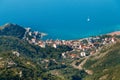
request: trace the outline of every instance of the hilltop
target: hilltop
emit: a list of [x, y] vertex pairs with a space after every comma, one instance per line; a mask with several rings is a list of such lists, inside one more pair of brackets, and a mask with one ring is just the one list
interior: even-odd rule
[[6, 25], [1, 26], [0, 32], [0, 36], [12, 36], [20, 38], [23, 38], [26, 30], [22, 27], [16, 24], [8, 23], [4, 24]]

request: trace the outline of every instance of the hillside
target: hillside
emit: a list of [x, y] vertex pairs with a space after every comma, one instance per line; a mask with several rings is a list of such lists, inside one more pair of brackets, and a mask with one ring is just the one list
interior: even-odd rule
[[23, 38], [26, 30], [22, 27], [16, 24], [8, 23], [0, 27], [0, 36], [4, 36], [2, 35], [7, 36], [12, 36], [20, 38]]
[[[72, 49], [67, 46], [57, 46], [59, 47], [55, 49], [55, 48], [48, 46], [46, 48], [42, 48], [36, 45], [32, 44], [31, 44], [27, 41], [20, 38], [19, 35], [16, 35], [14, 36], [15, 33], [12, 32], [15, 32], [14, 28], [12, 28], [10, 27], [14, 25], [11, 25], [7, 26], [1, 27], [0, 44], [0, 76], [0, 80], [46, 80], [50, 79], [55, 80], [64, 80], [61, 77], [53, 75], [49, 72], [48, 74], [48, 69], [45, 68], [46, 63], [42, 63], [45, 59], [51, 59], [49, 60], [51, 61], [46, 64], [49, 64], [49, 68], [53, 69], [57, 67], [60, 69], [61, 67], [65, 67], [63, 65], [59, 63], [59, 65], [55, 63], [54, 59], [58, 61], [60, 61], [61, 55], [60, 55], [62, 52], [71, 50]], [[7, 31], [8, 26], [10, 28], [8, 32], [10, 32], [10, 34], [4, 33], [7, 32]], [[16, 26], [17, 31], [19, 31], [18, 27], [21, 28], [23, 27]], [[22, 35], [21, 33], [18, 34]]]
[[84, 66], [86, 71], [90, 73], [91, 71], [91, 75], [87, 76], [86, 76], [84, 80], [120, 80], [119, 78], [120, 78], [119, 74], [120, 76], [120, 44], [119, 40], [116, 44], [110, 45], [106, 47], [103, 47], [101, 51], [95, 55], [94, 55], [90, 57], [89, 58]]
[[[73, 68], [68, 65], [62, 64], [62, 61], [65, 61], [65, 60], [62, 60], [61, 55], [60, 55], [62, 52], [72, 50], [69, 47], [65, 46], [60, 46], [56, 49], [51, 47], [41, 48], [38, 46], [30, 44], [27, 42], [18, 38], [9, 36], [1, 36], [0, 39], [0, 71], [1, 69], [0, 75], [0, 79], [5, 80], [9, 80], [14, 79], [19, 80], [17, 79], [24, 80], [58, 80], [73, 80], [72, 77], [72, 75], [75, 76], [77, 75], [78, 77], [76, 78], [81, 79], [81, 75], [83, 75], [84, 71], [80, 71], [83, 73], [81, 73], [77, 70]], [[55, 69], [55, 72], [59, 71], [60, 75], [56, 75], [52, 73]], [[47, 64], [48, 68], [45, 68]], [[66, 60], [66, 64], [68, 61]], [[31, 73], [33, 74], [30, 74]], [[80, 74], [77, 74], [78, 73]]]
[[[85, 57], [78, 57], [72, 54], [78, 54], [79, 56], [81, 52], [77, 52], [77, 49], [72, 50], [74, 49], [72, 47], [65, 45], [59, 45], [56, 47], [51, 46], [46, 44], [43, 48], [36, 44], [34, 44], [40, 41], [44, 43], [43, 41], [38, 39], [35, 43], [30, 43], [31, 40], [38, 37], [35, 37], [34, 31], [30, 32], [29, 31], [25, 32], [26, 30], [22, 27], [18, 25], [8, 23], [0, 28], [0, 80], [120, 80], [119, 78], [120, 70], [120, 45], [119, 36], [114, 36], [115, 40], [115, 42], [110, 41], [112, 40], [111, 36], [101, 36], [103, 37], [98, 40], [102, 44], [107, 37], [107, 44], [102, 46], [98, 51], [93, 54], [84, 56]], [[23, 37], [27, 37], [24, 40]], [[71, 57], [71, 53], [73, 57]], [[83, 43], [86, 42], [85, 40]]]

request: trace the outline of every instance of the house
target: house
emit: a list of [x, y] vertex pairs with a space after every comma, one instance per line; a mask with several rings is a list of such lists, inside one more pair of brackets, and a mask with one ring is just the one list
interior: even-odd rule
[[75, 54], [70, 54], [70, 56], [72, 59], [77, 57], [77, 55]]
[[36, 39], [34, 38], [31, 39], [32, 43], [36, 43]]
[[32, 36], [32, 32], [27, 33], [30, 35], [28, 36]]
[[56, 48], [57, 48], [57, 46], [54, 42], [53, 47]]
[[81, 57], [85, 57], [86, 55], [86, 53], [85, 52], [81, 52], [80, 55]]
[[65, 53], [62, 53], [62, 57], [65, 58], [66, 58], [66, 57]]
[[40, 47], [45, 48], [46, 46], [45, 42], [43, 42], [39, 41], [38, 44]]
[[103, 41], [102, 45], [103, 43], [103, 45], [107, 44], [106, 41]]
[[22, 71], [19, 72], [19, 77], [22, 77]]
[[48, 63], [50, 61], [48, 59], [44, 59], [44, 62]]
[[95, 51], [91, 51], [90, 54], [91, 55], [95, 54]]
[[14, 52], [12, 53], [18, 57], [20, 56], [20, 53], [16, 51], [12, 51]]
[[111, 42], [115, 43], [117, 41], [115, 40], [117, 39], [113, 38], [112, 37]]
[[81, 48], [85, 45], [81, 44], [80, 44], [79, 49], [83, 49]]
[[8, 65], [7, 66], [8, 68], [14, 65], [16, 65], [16, 63], [12, 61], [7, 62]]

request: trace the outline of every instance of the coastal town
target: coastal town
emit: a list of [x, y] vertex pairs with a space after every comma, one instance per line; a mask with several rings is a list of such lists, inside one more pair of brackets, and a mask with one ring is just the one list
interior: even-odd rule
[[54, 48], [58, 48], [56, 47], [63, 45], [68, 46], [74, 50], [70, 51], [69, 51], [61, 53], [61, 56], [64, 58], [70, 58], [75, 59], [79, 58], [77, 59], [84, 57], [94, 54], [100, 50], [104, 45], [108, 45], [111, 44], [116, 43], [117, 39], [114, 35], [115, 35], [115, 31], [113, 34], [110, 34], [98, 36], [86, 38], [81, 39], [77, 40], [54, 40], [50, 39], [49, 41], [49, 39], [44, 41], [42, 40], [41, 39], [41, 34], [38, 32], [32, 32], [31, 33], [30, 28], [26, 28], [26, 36], [27, 34], [26, 41], [27, 39], [29, 43], [37, 45], [41, 47], [41, 48], [45, 48], [46, 46], [50, 46]]

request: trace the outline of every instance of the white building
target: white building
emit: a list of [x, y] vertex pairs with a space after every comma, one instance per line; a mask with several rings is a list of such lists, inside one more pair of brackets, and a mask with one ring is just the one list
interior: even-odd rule
[[47, 47], [46, 46], [45, 42], [43, 42], [39, 41], [38, 45], [43, 48]]
[[53, 47], [56, 48], [57, 48], [57, 46], [54, 42]]
[[32, 32], [27, 33], [30, 35], [28, 36], [32, 36]]
[[36, 43], [36, 39], [34, 38], [31, 39], [32, 43]]
[[12, 53], [18, 57], [20, 56], [20, 53], [16, 51], [12, 51], [14, 52]]
[[111, 40], [114, 44], [116, 42], [115, 39], [116, 38], [112, 38]]
[[81, 57], [85, 57], [86, 55], [86, 53], [85, 52], [81, 52], [80, 55]]
[[62, 57], [65, 58], [66, 58], [66, 57], [65, 53], [62, 53]]

